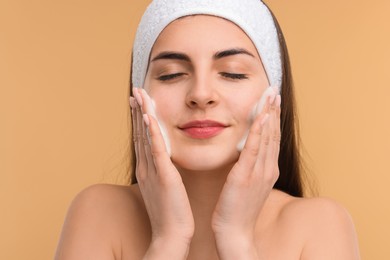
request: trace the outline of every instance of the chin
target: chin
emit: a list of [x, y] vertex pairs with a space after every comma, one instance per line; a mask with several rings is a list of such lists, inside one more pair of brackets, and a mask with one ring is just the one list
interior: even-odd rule
[[172, 152], [172, 160], [175, 165], [179, 168], [184, 170], [202, 172], [223, 170], [224, 169], [231, 168], [234, 163], [238, 160], [239, 155], [238, 151], [230, 152], [223, 151], [220, 149], [192, 149], [188, 152], [182, 151], [179, 153]]

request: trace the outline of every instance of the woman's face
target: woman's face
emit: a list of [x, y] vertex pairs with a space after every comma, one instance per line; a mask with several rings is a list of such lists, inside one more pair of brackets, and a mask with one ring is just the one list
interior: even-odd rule
[[260, 59], [255, 47], [246, 34], [237, 26], [231, 22], [221, 18], [203, 15], [197, 15], [182, 18], [175, 21], [165, 28], [156, 41], [151, 53], [149, 67], [145, 82], [145, 88], [155, 103], [158, 119], [164, 126], [170, 141], [172, 160], [179, 168], [196, 171], [213, 170], [230, 166], [238, 159], [239, 153], [237, 146], [246, 135], [252, 121], [252, 111], [269, 83]]

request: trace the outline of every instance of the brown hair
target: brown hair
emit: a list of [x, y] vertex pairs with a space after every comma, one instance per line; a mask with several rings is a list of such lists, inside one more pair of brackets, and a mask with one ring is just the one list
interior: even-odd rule
[[286, 42], [277, 19], [271, 11], [278, 33], [282, 63], [282, 76], [281, 96], [282, 100], [281, 107], [281, 140], [279, 158], [278, 162], [279, 166], [280, 175], [274, 186], [274, 188], [284, 191], [293, 196], [304, 197], [302, 174], [303, 169], [302, 160], [299, 148], [299, 144], [300, 140], [297, 114], [292, 73]]
[[[285, 40], [279, 24], [272, 12], [271, 12], [278, 32], [279, 42], [281, 51], [282, 67], [283, 75], [282, 79], [281, 94], [282, 99], [281, 108], [281, 140], [279, 158], [278, 162], [279, 166], [280, 174], [279, 178], [274, 186], [274, 188], [285, 192], [293, 196], [300, 197], [304, 197], [303, 172], [303, 164], [299, 147], [300, 143], [298, 124], [296, 113], [295, 97], [293, 89], [293, 83], [291, 67], [287, 48]], [[135, 162], [131, 166], [131, 171], [129, 174], [131, 184], [138, 183], [135, 174]], [[134, 145], [131, 138], [131, 151], [132, 163], [136, 160], [135, 156]], [[131, 72], [130, 73], [130, 95], [132, 95], [132, 91]], [[131, 59], [131, 65], [134, 59]]]

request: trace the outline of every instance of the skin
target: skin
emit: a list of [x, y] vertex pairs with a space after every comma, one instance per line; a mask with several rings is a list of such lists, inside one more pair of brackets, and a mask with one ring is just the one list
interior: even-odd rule
[[[337, 260], [360, 259], [355, 231], [350, 217], [343, 207], [328, 199], [320, 198], [295, 198], [272, 188], [279, 175], [277, 164], [280, 138], [280, 96], [274, 96], [268, 99], [263, 110], [254, 120], [250, 120], [251, 111], [268, 85], [268, 81], [257, 52], [249, 38], [234, 23], [215, 17], [199, 15], [180, 19], [170, 24], [157, 39], [151, 54], [151, 61], [145, 83], [145, 91], [134, 90], [135, 99], [131, 97], [136, 156], [138, 185], [127, 186], [97, 185], [87, 188], [76, 197], [69, 210], [56, 254], [56, 259], [271, 259], [332, 259]], [[212, 119], [228, 125], [218, 136], [205, 139], [194, 139], [184, 134], [177, 126], [196, 119]], [[168, 155], [158, 124], [149, 107], [149, 97], [155, 101], [159, 119], [164, 123], [171, 143], [172, 157]], [[238, 54], [216, 59], [216, 54], [233, 48], [246, 50], [249, 54]], [[173, 52], [183, 54], [189, 59], [154, 59], [164, 52]], [[235, 148], [249, 128], [249, 136], [241, 153]], [[231, 73], [247, 75], [245, 79], [231, 79]], [[166, 75], [176, 75], [167, 80]]]

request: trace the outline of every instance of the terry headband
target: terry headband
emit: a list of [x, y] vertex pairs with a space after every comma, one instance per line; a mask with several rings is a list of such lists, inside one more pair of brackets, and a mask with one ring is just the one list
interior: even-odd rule
[[278, 35], [273, 18], [269, 10], [262, 1], [258, 0], [154, 0], [148, 7], [144, 14], [138, 27], [133, 48], [132, 84], [136, 87], [143, 87], [148, 67], [150, 55], [153, 46], [158, 37], [165, 27], [175, 20], [182, 17], [192, 15], [210, 15], [224, 18], [234, 23], [244, 31], [252, 41], [257, 49], [271, 86], [276, 86], [280, 91], [282, 79], [282, 71], [281, 56]]

